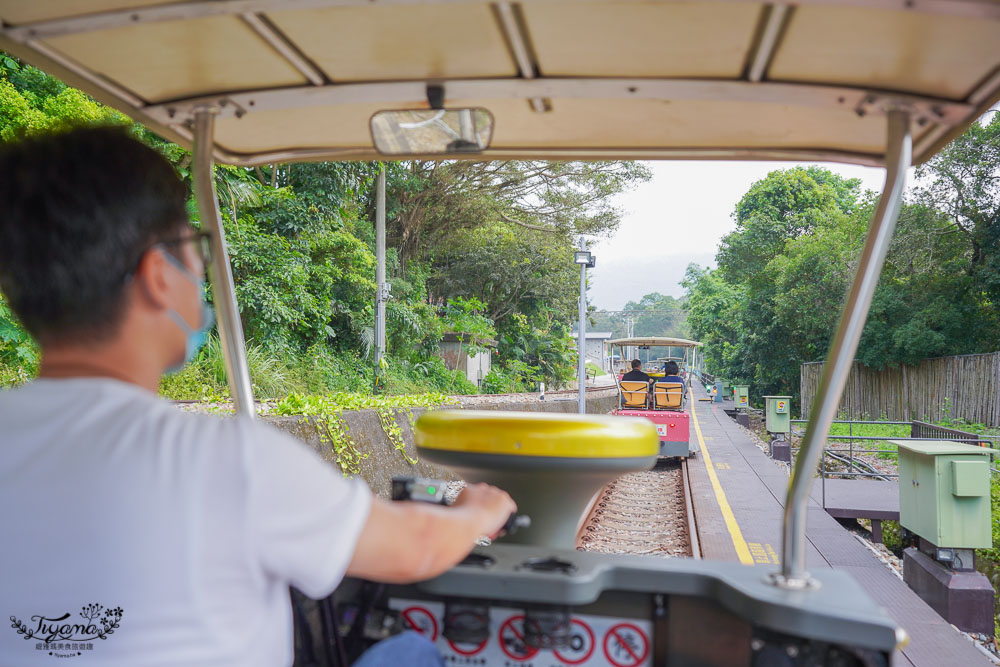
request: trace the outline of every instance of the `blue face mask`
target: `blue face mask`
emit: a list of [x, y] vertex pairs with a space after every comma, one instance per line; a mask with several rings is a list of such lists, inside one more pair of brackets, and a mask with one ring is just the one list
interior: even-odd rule
[[[208, 331], [214, 325], [214, 312], [202, 297], [200, 323], [197, 328], [192, 328], [177, 311], [170, 309], [167, 314], [181, 329], [186, 335], [186, 348], [184, 361], [167, 369], [166, 373], [173, 373], [180, 370], [194, 359], [200, 349], [206, 343]], [[204, 293], [204, 281], [196, 275], [178, 259], [164, 250], [163, 256], [188, 279], [197, 286], [200, 294]]]

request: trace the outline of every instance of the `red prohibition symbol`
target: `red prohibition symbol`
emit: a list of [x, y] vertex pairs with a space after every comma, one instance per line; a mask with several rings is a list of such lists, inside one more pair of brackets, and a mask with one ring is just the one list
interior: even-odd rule
[[571, 641], [569, 649], [553, 650], [554, 655], [562, 662], [571, 665], [578, 665], [587, 661], [592, 655], [596, 647], [596, 638], [590, 627], [585, 623], [577, 619], [572, 619], [571, 630]]
[[464, 656], [472, 656], [481, 652], [486, 646], [488, 642], [488, 639], [477, 645], [468, 643], [456, 643], [449, 639], [447, 642], [451, 649], [457, 653]]
[[[524, 614], [509, 617], [501, 626], [498, 633], [500, 648], [506, 656], [514, 660], [523, 661], [530, 659], [538, 653], [538, 649], [528, 647], [525, 642], [523, 628]], [[508, 641], [512, 646], [508, 648]]]
[[604, 636], [603, 647], [605, 658], [616, 667], [636, 667], [644, 662], [649, 652], [649, 641], [644, 631], [636, 625], [629, 623], [620, 623], [610, 628]]
[[438, 635], [438, 624], [436, 619], [432, 613], [423, 607], [414, 606], [403, 610], [401, 615], [405, 621], [412, 629], [421, 634], [428, 637], [432, 642], [436, 642]]

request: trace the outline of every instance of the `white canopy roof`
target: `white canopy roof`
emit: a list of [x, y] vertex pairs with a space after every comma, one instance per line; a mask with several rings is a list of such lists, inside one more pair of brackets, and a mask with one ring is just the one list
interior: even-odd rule
[[665, 337], [634, 337], [630, 338], [624, 338], [607, 341], [607, 344], [615, 346], [660, 346], [683, 347], [697, 347], [702, 345], [702, 343], [685, 339]]
[[380, 158], [372, 146], [368, 118], [380, 108], [428, 108], [428, 85], [443, 86], [445, 105], [485, 107], [496, 117], [493, 142], [482, 158], [636, 158], [833, 160], [878, 166], [885, 159], [887, 109], [904, 108], [912, 113], [915, 162], [925, 161], [1000, 98], [1000, 3], [993, 0], [798, 0], [788, 3], [711, 0], [524, 0], [520, 2], [470, 0], [91, 0], [0, 0], [0, 47], [121, 110], [170, 139], [190, 148], [192, 110], [207, 106], [218, 108], [214, 153], [218, 161], [243, 164], [296, 160]]

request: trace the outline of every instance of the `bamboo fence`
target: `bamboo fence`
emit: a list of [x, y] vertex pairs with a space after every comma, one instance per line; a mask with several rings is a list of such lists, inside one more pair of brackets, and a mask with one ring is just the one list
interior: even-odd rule
[[[854, 362], [840, 404], [840, 411], [852, 419], [873, 419], [938, 421], [949, 417], [992, 426], [1000, 426], [1000, 352], [984, 354], [954, 356], [924, 360], [917, 365], [904, 365], [875, 370]], [[803, 419], [807, 417], [819, 384], [824, 362], [810, 362], [800, 366], [800, 388]]]

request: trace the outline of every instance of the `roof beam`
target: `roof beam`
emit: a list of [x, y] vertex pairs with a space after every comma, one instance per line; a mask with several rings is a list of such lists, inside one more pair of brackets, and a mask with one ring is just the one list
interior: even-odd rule
[[248, 12], [240, 15], [243, 21], [260, 37], [296, 69], [311, 83], [316, 86], [324, 85], [327, 81], [322, 72], [311, 63], [306, 56], [268, 21], [259, 14]]
[[[642, 100], [743, 102], [839, 109], [861, 115], [884, 113], [891, 109], [905, 108], [919, 121], [953, 125], [966, 119], [972, 106], [943, 99], [858, 88], [787, 83], [676, 79], [537, 78], [533, 79], [480, 79], [450, 80], [443, 83], [446, 99], [484, 101], [503, 99], [637, 99]], [[321, 106], [360, 104], [379, 104], [427, 109], [425, 81], [343, 84], [261, 90], [184, 99], [145, 107], [144, 113], [162, 123], [173, 125], [189, 121], [196, 109], [207, 106], [219, 107], [220, 118], [243, 116], [249, 113]]]
[[[30, 23], [3, 29], [10, 38], [21, 42], [87, 32], [117, 28], [151, 22], [170, 21], [229, 15], [257, 14], [275, 11], [373, 5], [373, 0], [200, 0], [163, 5], [104, 12]], [[924, 13], [988, 20], [1000, 20], [1000, 4], [991, 0], [796, 0], [796, 6], [806, 6], [811, 4], [856, 7]], [[377, 5], [452, 4], [458, 3], [489, 4], [490, 0], [377, 0]], [[666, 4], [680, 2], [731, 2], [735, 0], [661, 0]], [[521, 0], [525, 2], [557, 2], [561, 0]], [[599, 3], [604, 0], [579, 0]], [[754, 0], [736, 0], [750, 3]]]
[[[680, 148], [572, 148], [560, 149], [525, 147], [492, 147], [480, 153], [448, 155], [448, 160], [656, 160], [772, 160], [790, 162], [833, 162], [876, 167], [884, 166], [884, 155], [832, 149], [746, 148], [720, 148], [702, 149]], [[339, 148], [304, 148], [258, 152], [247, 154], [229, 151], [217, 145], [214, 152], [218, 162], [240, 166], [253, 166], [296, 161], [300, 162], [369, 160], [406, 160], [417, 159], [442, 160], [441, 154], [427, 155], [388, 156], [379, 154], [370, 146]]]
[[[969, 116], [978, 117], [987, 112], [1000, 96], [1000, 67], [977, 86], [967, 99], [970, 106]], [[925, 154], [934, 154], [959, 135], [955, 130], [955, 124], [939, 124], [923, 135], [915, 144], [913, 152], [918, 158]]]
[[[519, 22], [515, 14], [511, 2], [503, 1], [497, 3], [496, 7], [502, 30], [516, 61], [522, 79], [536, 79], [536, 66], [529, 50], [526, 37], [523, 33]], [[548, 106], [543, 98], [531, 98], [529, 102], [533, 110], [542, 114], [548, 110]]]
[[786, 4], [768, 5], [763, 29], [760, 33], [760, 39], [751, 57], [746, 79], [752, 82], [759, 82], [763, 79], [772, 60], [784, 27], [790, 14], [790, 9]]

